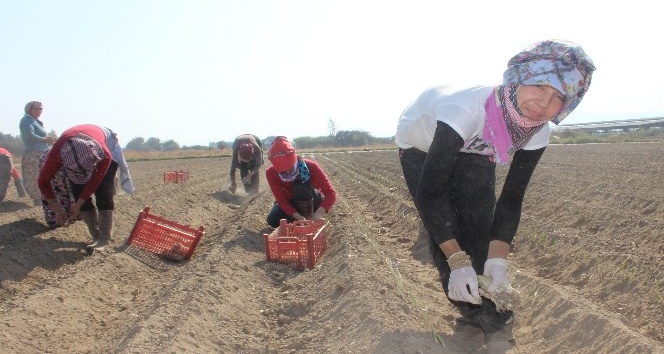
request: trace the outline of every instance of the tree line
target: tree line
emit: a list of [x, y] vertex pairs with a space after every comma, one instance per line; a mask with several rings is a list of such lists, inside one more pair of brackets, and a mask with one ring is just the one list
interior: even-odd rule
[[[385, 145], [394, 143], [394, 137], [374, 137], [368, 132], [353, 130], [355, 131], [331, 131], [330, 135], [315, 137], [297, 137], [292, 140], [296, 148], [301, 149], [347, 147], [358, 147], [376, 145]], [[173, 139], [163, 141], [159, 138], [153, 137], [146, 139], [142, 137], [136, 137], [129, 141], [125, 146], [125, 150], [142, 151], [160, 151], [193, 150], [224, 149], [232, 147], [233, 142], [221, 141], [208, 143], [208, 145], [204, 145], [182, 146]], [[5, 148], [15, 155], [20, 155], [24, 149], [24, 145], [19, 136], [14, 136], [0, 132], [0, 147]], [[269, 136], [262, 139], [263, 145], [266, 150], [270, 147], [275, 137], [275, 136]]]

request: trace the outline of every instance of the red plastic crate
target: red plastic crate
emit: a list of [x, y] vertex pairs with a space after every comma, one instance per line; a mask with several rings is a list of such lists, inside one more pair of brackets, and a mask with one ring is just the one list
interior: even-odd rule
[[296, 269], [313, 269], [322, 256], [327, 247], [327, 221], [323, 220], [312, 221], [308, 220], [296, 221], [292, 223], [287, 223], [285, 219], [281, 219], [279, 227], [270, 234], [264, 234], [267, 261], [287, 264]]
[[201, 226], [197, 230], [184, 225], [179, 224], [149, 213], [151, 207], [145, 207], [143, 211], [139, 213], [138, 218], [127, 241], [127, 244], [139, 247], [163, 257], [178, 261], [189, 259], [192, 255], [205, 232], [205, 228]]
[[182, 171], [168, 171], [164, 172], [164, 182], [167, 183], [176, 183], [185, 182], [189, 180], [189, 171], [185, 171], [181, 170]]

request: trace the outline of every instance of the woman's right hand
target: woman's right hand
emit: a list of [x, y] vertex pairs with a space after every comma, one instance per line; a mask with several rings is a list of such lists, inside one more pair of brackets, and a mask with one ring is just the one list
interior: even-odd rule
[[49, 204], [53, 210], [55, 214], [56, 221], [59, 226], [68, 226], [69, 224], [69, 217], [67, 213], [60, 203], [56, 201], [49, 201]]
[[481, 300], [478, 287], [477, 275], [474, 269], [470, 266], [466, 266], [458, 269], [452, 270], [450, 276], [448, 287], [448, 297], [452, 300], [468, 302], [477, 305], [481, 304]]

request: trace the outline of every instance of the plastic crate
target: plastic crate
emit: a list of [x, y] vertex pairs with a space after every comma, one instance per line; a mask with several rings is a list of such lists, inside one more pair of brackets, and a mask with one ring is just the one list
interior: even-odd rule
[[151, 207], [145, 207], [143, 211], [139, 213], [138, 218], [127, 241], [128, 245], [136, 246], [169, 259], [179, 261], [189, 259], [192, 255], [205, 232], [205, 228], [202, 226], [196, 229], [185, 226], [149, 213]]
[[168, 171], [164, 172], [164, 182], [167, 183], [178, 183], [185, 182], [189, 180], [189, 171], [185, 171], [181, 170], [182, 171]]
[[313, 269], [322, 256], [327, 247], [327, 221], [323, 220], [312, 221], [308, 220], [296, 221], [289, 224], [285, 219], [281, 219], [279, 227], [270, 234], [264, 234], [264, 238], [267, 262], [276, 262], [286, 264], [297, 269]]

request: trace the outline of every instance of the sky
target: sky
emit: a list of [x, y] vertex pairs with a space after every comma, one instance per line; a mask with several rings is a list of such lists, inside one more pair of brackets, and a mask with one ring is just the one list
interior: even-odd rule
[[539, 40], [562, 39], [578, 43], [593, 60], [596, 67], [589, 93], [563, 124], [664, 116], [662, 61], [664, 57], [659, 9], [656, 0], [631, 0], [611, 4], [574, 0], [539, 2], [515, 0], [494, 1], [276, 0], [42, 0], [4, 0], [0, 5], [0, 133], [19, 135], [18, 125], [26, 103], [33, 100], [44, 102], [42, 120], [48, 130], [62, 131], [74, 125], [86, 123], [109, 127], [117, 133], [122, 145], [137, 137], [171, 140], [187, 146], [233, 140], [238, 134], [249, 133], [264, 137], [282, 134], [291, 138], [329, 135], [331, 121], [337, 130], [360, 130], [377, 137], [393, 137], [400, 114], [425, 88], [438, 84], [499, 85], [508, 60], [515, 54]]

